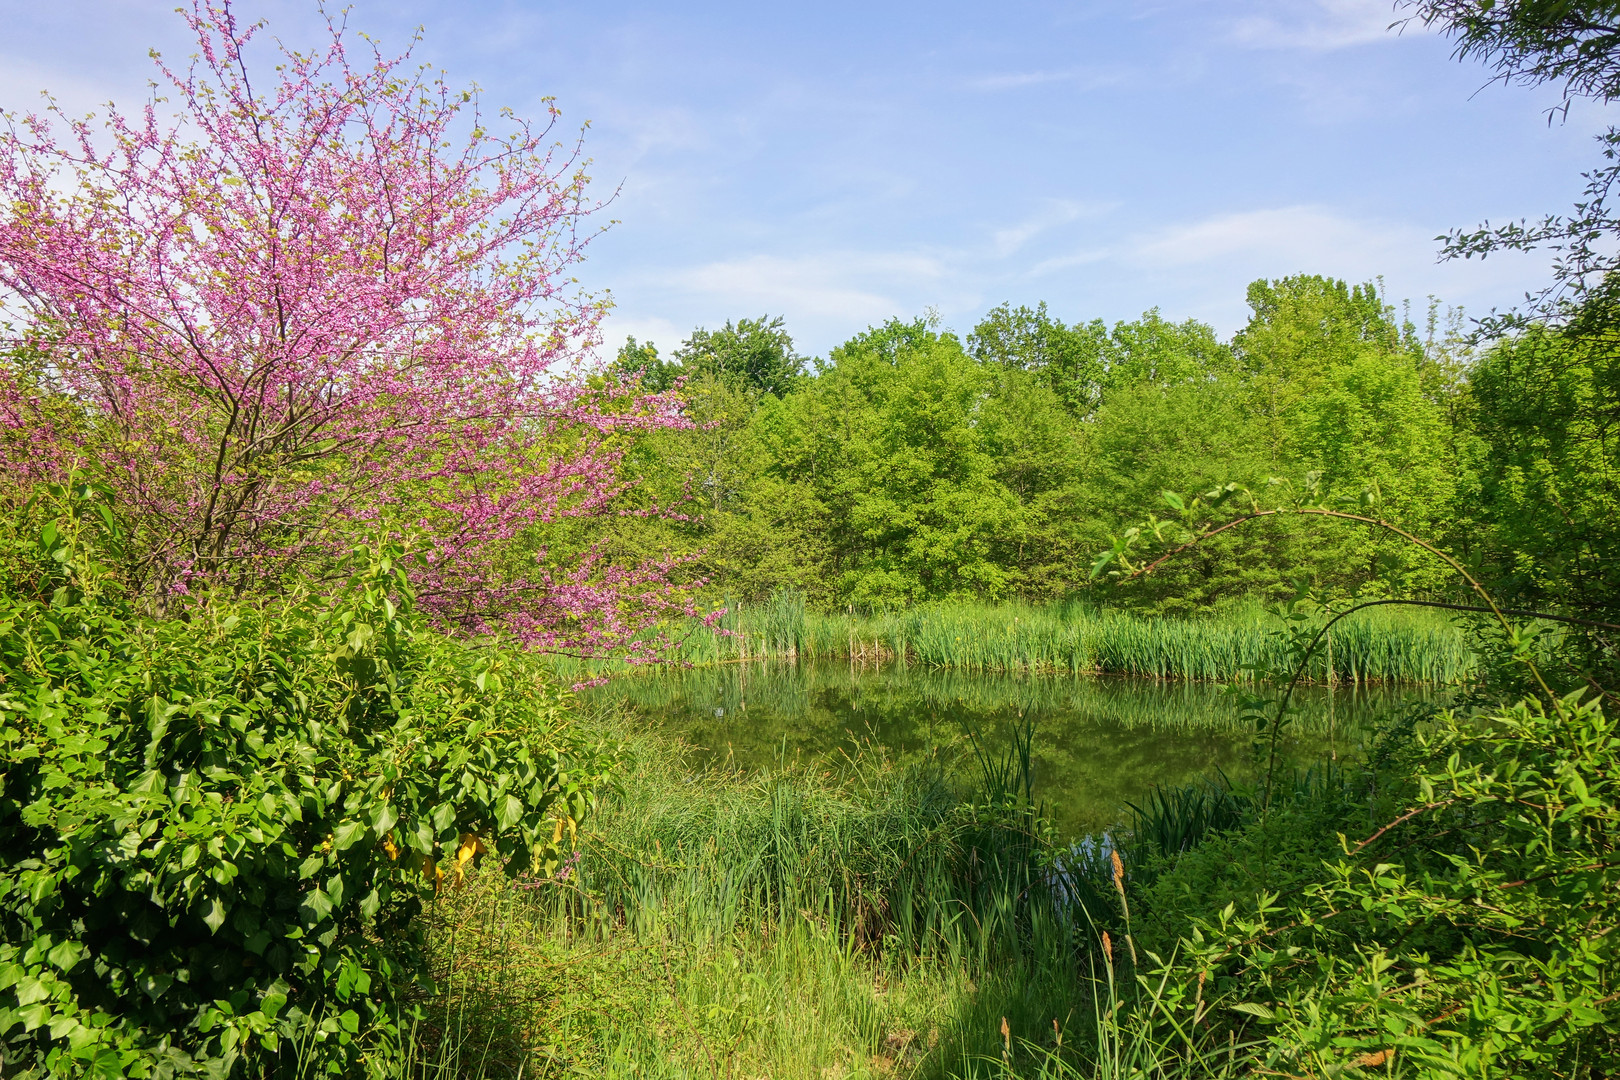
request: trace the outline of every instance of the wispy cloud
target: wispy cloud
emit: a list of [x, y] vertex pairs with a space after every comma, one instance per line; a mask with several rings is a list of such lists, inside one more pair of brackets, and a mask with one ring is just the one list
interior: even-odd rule
[[677, 290], [726, 300], [733, 307], [791, 311], [812, 317], [836, 314], [858, 320], [883, 319], [896, 311], [896, 302], [883, 284], [913, 285], [920, 280], [938, 280], [944, 272], [938, 261], [927, 256], [853, 253], [836, 255], [821, 254], [802, 257], [759, 255], [710, 263], [679, 271], [669, 284]]
[[1278, 5], [1275, 13], [1242, 17], [1231, 24], [1231, 38], [1237, 44], [1253, 48], [1295, 49], [1310, 51], [1328, 51], [1394, 38], [1391, 26], [1399, 19], [1390, 0], [1293, 0]]
[[669, 319], [655, 316], [649, 317], [639, 317], [615, 313], [611, 313], [602, 324], [602, 345], [598, 352], [606, 359], [613, 358], [627, 337], [635, 337], [639, 343], [653, 342], [664, 354], [673, 351], [690, 333], [693, 327], [679, 326]]
[[845, 249], [796, 255], [760, 254], [738, 256], [629, 276], [615, 288], [623, 307], [611, 317], [606, 329], [608, 343], [616, 348], [627, 332], [657, 343], [661, 350], [678, 344], [697, 325], [715, 326], [727, 318], [765, 314], [784, 315], [795, 337], [807, 351], [821, 351], [862, 327], [879, 324], [893, 317], [912, 318], [932, 305], [949, 318], [977, 310], [983, 304], [984, 253], [942, 248], [894, 251]]
[[128, 85], [113, 81], [103, 82], [67, 68], [45, 66], [13, 54], [0, 56], [0, 107], [21, 113], [46, 111], [48, 103], [44, 94], [48, 93], [68, 116], [78, 117], [103, 110], [108, 101], [117, 98], [121, 107], [127, 112], [137, 111], [146, 101], [146, 95]]
[[1126, 79], [1123, 72], [1086, 67], [1049, 70], [1035, 70], [992, 74], [970, 79], [967, 85], [972, 89], [984, 91], [1002, 91], [1049, 84], [1077, 84], [1085, 88], [1094, 88], [1118, 84]]
[[1271, 273], [1289, 273], [1334, 263], [1344, 268], [1333, 272], [1354, 273], [1386, 265], [1391, 257], [1406, 253], [1427, 240], [1420, 229], [1386, 222], [1354, 219], [1320, 206], [1301, 205], [1222, 214], [1188, 224], [1173, 226], [1138, 236], [1123, 247], [1121, 257], [1134, 264], [1154, 268], [1177, 268], [1216, 261], [1257, 262], [1274, 268]]
[[993, 231], [992, 243], [995, 254], [1004, 258], [1015, 253], [1036, 237], [1082, 218], [1104, 213], [1115, 205], [1111, 203], [1090, 203], [1065, 199], [1050, 199], [1040, 210], [1021, 221]]
[[1028, 272], [1029, 277], [1040, 277], [1061, 271], [1104, 261], [1112, 257], [1113, 252], [1106, 248], [1096, 248], [1045, 259], [1035, 264]]

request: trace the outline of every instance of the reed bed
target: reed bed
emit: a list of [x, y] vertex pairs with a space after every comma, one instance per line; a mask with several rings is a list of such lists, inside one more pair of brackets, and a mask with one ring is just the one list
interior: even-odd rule
[[[976, 673], [1103, 673], [1222, 682], [1251, 679], [1257, 670], [1286, 669], [1290, 658], [1281, 620], [1256, 605], [1239, 606], [1205, 618], [1164, 618], [1067, 603], [1039, 607], [1019, 604], [933, 604], [895, 612], [821, 614], [808, 609], [801, 594], [782, 592], [759, 604], [730, 604], [711, 630], [695, 620], [662, 630], [677, 643], [669, 656], [682, 664], [709, 665], [759, 659], [886, 661]], [[1477, 662], [1464, 631], [1451, 620], [1434, 612], [1384, 608], [1358, 613], [1336, 624], [1305, 674], [1309, 681], [1334, 685], [1393, 683], [1452, 685], [1470, 678]], [[614, 662], [580, 662], [569, 673], [610, 674], [625, 667]]]
[[579, 857], [562, 877], [514, 889], [494, 872], [474, 875], [468, 888], [446, 894], [430, 916], [444, 991], [427, 1012], [431, 1033], [455, 1042], [463, 1071], [485, 1076], [806, 1077], [951, 1076], [1002, 1046], [1001, 1024], [1030, 1039], [1089, 1011], [1091, 987], [1081, 976], [1087, 955], [1079, 908], [1058, 903], [1045, 869], [1048, 846], [1028, 797], [1028, 743], [981, 759], [977, 779], [965, 788], [936, 770], [900, 769], [881, 761], [857, 763], [835, 776], [819, 768], [752, 776], [687, 770], [667, 743], [623, 726], [616, 733], [629, 747], [625, 782], [580, 837]]
[[1249, 802], [1219, 784], [1161, 793], [1132, 816], [1135, 830], [1057, 851], [1031, 799], [1029, 730], [1002, 753], [981, 751], [966, 776], [857, 760], [833, 775], [818, 766], [751, 775], [688, 769], [678, 749], [616, 710], [603, 734], [624, 747], [623, 782], [592, 819], [566, 872], [514, 886], [490, 868], [470, 873], [465, 887], [444, 892], [427, 917], [438, 974], [412, 1042], [421, 1048], [399, 1078], [590, 1076], [630, 1078], [763, 1077], [851, 1080], [890, 1078], [1215, 1078], [1243, 1074], [1232, 1044], [1205, 1045], [1195, 1030], [1174, 1041], [1132, 1019], [1164, 1007], [1153, 984], [1137, 981], [1118, 944], [1133, 933], [1117, 868], [1179, 851], [1248, 816]]

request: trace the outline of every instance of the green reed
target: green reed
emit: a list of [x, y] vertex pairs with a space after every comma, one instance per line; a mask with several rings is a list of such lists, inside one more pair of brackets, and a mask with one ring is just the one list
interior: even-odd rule
[[[968, 672], [1109, 673], [1213, 681], [1249, 679], [1257, 669], [1275, 670], [1290, 663], [1280, 619], [1256, 605], [1244, 605], [1201, 618], [1166, 618], [1065, 603], [1044, 606], [964, 603], [932, 604], [894, 612], [813, 612], [800, 594], [785, 591], [757, 604], [730, 603], [712, 628], [693, 620], [663, 628], [662, 633], [676, 643], [669, 657], [686, 664], [711, 665], [758, 659], [889, 661]], [[1435, 612], [1381, 607], [1340, 621], [1312, 660], [1307, 679], [1329, 684], [1410, 683], [1449, 685], [1468, 679], [1476, 662], [1463, 629]], [[566, 673], [592, 675], [622, 670], [624, 665], [611, 662], [573, 664]]]
[[[1028, 750], [983, 754], [977, 775], [955, 780], [938, 771], [863, 760], [831, 776], [824, 768], [793, 768], [762, 775], [690, 771], [666, 741], [635, 730], [623, 716], [613, 734], [627, 745], [622, 782], [580, 838], [578, 860], [565, 876], [514, 889], [495, 873], [475, 873], [467, 889], [445, 892], [429, 917], [445, 990], [427, 1009], [429, 1033], [454, 1034], [479, 1075], [725, 1076], [850, 1077], [957, 1074], [997, 1044], [1000, 1019], [1031, 1033], [1088, 1007], [1079, 911], [1057, 901], [1048, 869], [1052, 847], [1028, 798]], [[411, 1075], [454, 1075], [421, 1068]]]

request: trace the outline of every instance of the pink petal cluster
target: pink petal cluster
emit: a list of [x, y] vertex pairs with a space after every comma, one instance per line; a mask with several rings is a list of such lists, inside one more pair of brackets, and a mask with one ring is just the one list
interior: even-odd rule
[[333, 21], [328, 45], [309, 55], [284, 49], [262, 86], [248, 57], [257, 26], [242, 26], [229, 7], [197, 2], [186, 16], [200, 48], [184, 72], [157, 61], [166, 90], [137, 114], [73, 120], [52, 105], [41, 114], [7, 115], [0, 137], [0, 287], [10, 323], [22, 329], [0, 365], [0, 464], [12, 477], [41, 478], [87, 463], [114, 489], [137, 535], [137, 581], [151, 596], [174, 595], [203, 581], [236, 589], [260, 587], [295, 569], [320, 572], [363, 536], [409, 536], [420, 602], [440, 619], [480, 632], [507, 631], [534, 647], [596, 654], [623, 649], [660, 613], [687, 609], [666, 562], [618, 566], [580, 540], [553, 555], [545, 545], [571, 520], [620, 513], [627, 484], [618, 470], [627, 432], [682, 423], [673, 399], [585, 380], [579, 359], [598, 343], [602, 303], [581, 292], [567, 271], [581, 257], [591, 213], [579, 144], [552, 142], [556, 108], [542, 125], [483, 113], [476, 95], [454, 91], [432, 72], [369, 47], [365, 64], [351, 64], [349, 32]]

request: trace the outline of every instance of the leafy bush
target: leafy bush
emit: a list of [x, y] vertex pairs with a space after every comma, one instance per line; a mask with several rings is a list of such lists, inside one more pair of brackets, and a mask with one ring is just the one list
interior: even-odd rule
[[1597, 699], [1583, 703], [1576, 694], [1559, 700], [1528, 699], [1475, 718], [1444, 711], [1398, 755], [1356, 801], [1330, 789], [1242, 832], [1209, 842], [1183, 859], [1150, 890], [1143, 905], [1175, 925], [1191, 907], [1203, 910], [1175, 963], [1166, 963], [1153, 981], [1176, 1008], [1181, 1031], [1259, 1041], [1262, 1069], [1297, 1076], [1332, 1076], [1351, 1069], [1386, 1066], [1410, 1077], [1601, 1077], [1620, 1068], [1620, 820], [1614, 768], [1620, 733]]
[[364, 553], [335, 599], [300, 594], [261, 604], [195, 602], [182, 620], [142, 618], [122, 602], [95, 549], [116, 541], [116, 522], [93, 490], [55, 493], [76, 511], [46, 525], [31, 546], [12, 544], [0, 618], [0, 1062], [9, 1075], [222, 1076], [294, 1058], [343, 1076], [376, 1072], [399, 1041], [409, 982], [425, 971], [412, 918], [438, 889], [457, 883], [471, 861], [488, 851], [512, 874], [553, 867], [590, 805], [596, 758], [567, 742], [565, 698], [524, 658], [450, 642], [421, 628], [394, 551]]

